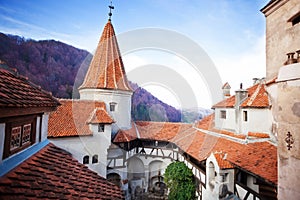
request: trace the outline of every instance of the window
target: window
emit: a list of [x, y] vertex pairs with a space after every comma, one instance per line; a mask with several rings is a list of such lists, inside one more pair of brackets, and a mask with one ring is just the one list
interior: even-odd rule
[[99, 124], [98, 127], [98, 132], [104, 132], [105, 125], [103, 124]]
[[8, 119], [6, 123], [5, 134], [5, 144], [3, 158], [6, 158], [26, 148], [35, 143], [36, 127], [36, 116], [26, 116], [28, 117], [23, 117]]
[[89, 164], [89, 156], [87, 155], [83, 157], [83, 164]]
[[248, 121], [248, 115], [247, 111], [243, 111], [243, 119], [244, 121]]
[[92, 163], [95, 164], [93, 163], [98, 163], [98, 155], [94, 155], [92, 158]]
[[300, 23], [300, 12], [298, 13], [289, 19], [289, 20], [287, 21], [292, 23], [292, 27], [293, 26]]
[[225, 110], [221, 110], [220, 113], [220, 118], [222, 119], [226, 119], [226, 111]]
[[112, 112], [116, 111], [116, 107], [117, 103], [113, 102], [111, 102], [110, 105], [110, 111]]

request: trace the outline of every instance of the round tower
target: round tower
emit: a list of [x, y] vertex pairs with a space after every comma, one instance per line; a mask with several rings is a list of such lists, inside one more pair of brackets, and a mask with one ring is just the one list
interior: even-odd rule
[[104, 29], [95, 53], [91, 62], [83, 83], [79, 88], [80, 99], [91, 100], [97, 100], [105, 102], [107, 111], [113, 118], [115, 122], [112, 132], [114, 133], [119, 129], [126, 129], [131, 127], [131, 99], [133, 92], [130, 86], [126, 75], [117, 40], [110, 18], [104, 28]]

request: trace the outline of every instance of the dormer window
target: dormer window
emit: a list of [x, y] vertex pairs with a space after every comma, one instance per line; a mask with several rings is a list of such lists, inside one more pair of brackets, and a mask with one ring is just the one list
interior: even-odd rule
[[110, 108], [111, 113], [112, 112], [116, 111], [116, 109], [117, 103], [113, 102], [112, 102], [109, 104]]
[[11, 120], [8, 120], [6, 124], [5, 144], [3, 158], [6, 158], [26, 148], [35, 143], [35, 130], [36, 118], [34, 117], [25, 117], [23, 118], [15, 118]]
[[98, 132], [104, 132], [105, 126], [104, 124], [98, 124]]

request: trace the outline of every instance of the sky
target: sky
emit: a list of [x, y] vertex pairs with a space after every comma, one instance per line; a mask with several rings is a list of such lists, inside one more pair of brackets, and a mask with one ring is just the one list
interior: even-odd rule
[[[199, 107], [209, 108], [215, 103], [220, 100], [222, 91], [220, 87], [226, 82], [230, 83], [232, 95], [242, 82], [245, 88], [251, 86], [253, 78], [260, 78], [265, 77], [265, 19], [260, 9], [267, 4], [269, 0], [216, 0], [212, 1], [206, 0], [113, 0], [114, 7], [112, 21], [118, 40], [128, 78], [148, 90], [160, 99], [178, 108]], [[110, 0], [0, 0], [0, 32], [17, 35], [36, 40], [54, 39], [88, 51], [94, 53], [96, 47], [105, 24], [107, 24]]]

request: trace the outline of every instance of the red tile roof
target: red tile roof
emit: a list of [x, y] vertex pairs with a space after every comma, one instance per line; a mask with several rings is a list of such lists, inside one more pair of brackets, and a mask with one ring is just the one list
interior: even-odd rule
[[[61, 105], [56, 111], [51, 113], [49, 117], [48, 130], [48, 137], [61, 137], [76, 136], [93, 135], [89, 127], [88, 123], [91, 119], [96, 121], [100, 123], [110, 123], [114, 120], [107, 114], [106, 110], [105, 103], [99, 101], [81, 100], [60, 100]], [[91, 115], [96, 112], [95, 116]]]
[[94, 56], [91, 62], [87, 73], [83, 83], [80, 87], [80, 89], [87, 88], [93, 88], [108, 89], [121, 90], [132, 91], [129, 85], [126, 75], [123, 62], [121, 56], [114, 30], [113, 26], [109, 20], [104, 28], [101, 38], [99, 42]]
[[227, 160], [227, 154], [225, 153], [220, 152], [216, 152], [215, 154], [214, 152], [214, 155], [218, 164], [218, 165], [220, 168], [221, 169], [231, 169], [235, 167]]
[[270, 135], [267, 133], [262, 133], [252, 132], [248, 132], [248, 136], [250, 137], [261, 138], [270, 138]]
[[29, 81], [28, 82], [28, 78], [18, 75], [16, 71], [14, 73], [4, 69], [0, 69], [0, 108], [23, 108], [46, 107], [51, 107], [56, 108], [60, 103], [49, 93], [43, 90]]
[[207, 134], [198, 131], [191, 140], [187, 153], [195, 158], [200, 161], [204, 160], [208, 157], [211, 152], [222, 152], [227, 154], [227, 160], [231, 163], [264, 179], [274, 184], [277, 184], [277, 148], [273, 145], [268, 142], [260, 142], [245, 144], [243, 144], [226, 139], [217, 137]]
[[[141, 135], [139, 139], [148, 140], [153, 140], [168, 141], [175, 144], [191, 156], [200, 161], [205, 160], [212, 152], [222, 152], [227, 155], [226, 160], [233, 164], [258, 176], [272, 183], [277, 184], [277, 148], [273, 145], [267, 142], [259, 142], [247, 144], [243, 144], [235, 141], [220, 137], [218, 137], [198, 131], [189, 124], [175, 123], [151, 122], [136, 122], [138, 133], [133, 129], [119, 131], [115, 138], [114, 142], [118, 143], [131, 141], [131, 139], [137, 139], [137, 134]], [[206, 124], [211, 124], [212, 116], [209, 116], [205, 119], [206, 123], [200, 123], [201, 127], [210, 127]]]
[[[265, 84], [257, 84], [247, 89], [248, 93], [248, 97], [246, 99], [240, 106], [244, 108], [265, 108], [271, 106], [270, 101], [267, 93]], [[233, 108], [235, 105], [235, 95], [234, 95], [214, 105], [213, 108]]]
[[112, 124], [114, 122], [110, 115], [107, 112], [103, 107], [99, 108], [95, 108], [93, 112], [87, 122], [89, 124], [97, 124], [101, 123], [106, 124]]
[[125, 130], [120, 130], [114, 139], [114, 142], [126, 142], [131, 141], [138, 138], [138, 134], [140, 136], [139, 139], [156, 140], [164, 141], [165, 140], [169, 140], [173, 138], [180, 132], [192, 127], [192, 124], [176, 123], [155, 122], [151, 122], [139, 121], [135, 123], [135, 127], [134, 124], [133, 124], [131, 129]]
[[227, 81], [222, 87], [222, 89], [231, 89], [231, 87]]
[[132, 141], [138, 138], [135, 125], [133, 124], [135, 123], [132, 123], [131, 128], [126, 130], [119, 130], [118, 133], [114, 139], [115, 142], [127, 142]]
[[121, 189], [117, 186], [109, 182], [105, 179], [101, 177], [94, 172], [90, 170], [84, 165], [72, 158], [71, 154], [61, 149], [50, 143], [37, 153], [32, 156], [7, 174], [0, 178], [0, 199], [124, 199]]
[[270, 135], [267, 133], [249, 132], [248, 131], [247, 135], [242, 134], [238, 134], [227, 130], [222, 130], [214, 128], [215, 124], [214, 123], [214, 113], [212, 114], [207, 116], [202, 119], [195, 124], [195, 127], [200, 129], [212, 131], [212, 132], [224, 135], [230, 136], [235, 138], [244, 139], [248, 136], [252, 138], [270, 138]]

